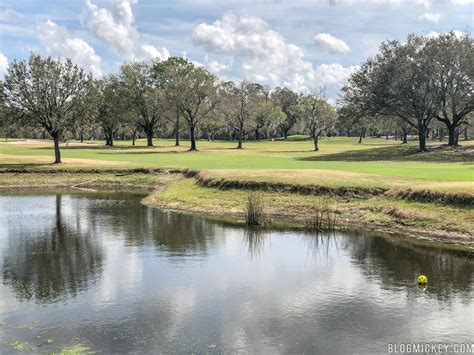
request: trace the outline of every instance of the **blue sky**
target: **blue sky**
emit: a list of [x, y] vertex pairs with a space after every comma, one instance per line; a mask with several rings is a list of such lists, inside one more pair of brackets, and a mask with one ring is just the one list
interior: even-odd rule
[[133, 60], [165, 59], [169, 56], [184, 56], [207, 68], [225, 79], [258, 81], [273, 86], [282, 85], [303, 91], [322, 86], [326, 87], [329, 97], [334, 98], [347, 78], [367, 57], [375, 54], [380, 43], [387, 39], [404, 39], [409, 32], [427, 35], [453, 30], [472, 32], [474, 0], [373, 0], [369, 1], [347, 0], [296, 0], [292, 1], [276, 0], [183, 0], [173, 1], [131, 0], [79, 0], [75, 1], [17, 0], [3, 0], [0, 4], [0, 77], [9, 61], [26, 58], [31, 50], [46, 55], [69, 57], [97, 76], [116, 71], [121, 63]]

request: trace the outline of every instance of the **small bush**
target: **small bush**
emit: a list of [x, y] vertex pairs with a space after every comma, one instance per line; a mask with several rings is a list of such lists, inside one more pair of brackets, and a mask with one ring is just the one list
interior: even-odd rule
[[260, 194], [254, 192], [250, 192], [247, 197], [246, 205], [245, 207], [245, 211], [246, 225], [251, 226], [261, 226], [265, 225], [266, 220], [266, 216], [264, 203], [262, 198]]

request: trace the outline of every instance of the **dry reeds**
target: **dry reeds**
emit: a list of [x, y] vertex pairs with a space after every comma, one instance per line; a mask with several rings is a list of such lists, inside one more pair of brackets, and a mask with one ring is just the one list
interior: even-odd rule
[[245, 218], [247, 226], [262, 226], [266, 224], [266, 219], [265, 206], [261, 195], [255, 192], [250, 192], [247, 197], [245, 209]]
[[325, 231], [331, 231], [335, 229], [336, 223], [336, 219], [337, 213], [330, 208], [327, 200], [321, 199], [317, 199], [314, 205], [306, 215], [305, 214], [304, 225], [305, 229], [312, 231], [322, 232]]

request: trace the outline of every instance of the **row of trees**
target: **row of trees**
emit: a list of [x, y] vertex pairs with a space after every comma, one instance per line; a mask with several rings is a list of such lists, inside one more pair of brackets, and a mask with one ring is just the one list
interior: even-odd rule
[[410, 35], [405, 42], [389, 41], [382, 44], [379, 54], [365, 62], [358, 71], [351, 76], [348, 85], [344, 87], [341, 99], [341, 112], [367, 128], [375, 121], [396, 122], [406, 133], [410, 128], [418, 133], [420, 151], [427, 151], [426, 140], [430, 127], [434, 126], [432, 121], [438, 121], [448, 132], [448, 145], [456, 145], [461, 128], [470, 122], [474, 108], [474, 91], [473, 87], [474, 69], [474, 50], [472, 37], [465, 35], [461, 36], [454, 32], [432, 37]]
[[151, 147], [156, 136], [175, 137], [176, 145], [180, 145], [180, 137], [185, 136], [191, 140], [191, 150], [197, 150], [197, 138], [205, 136], [209, 139], [236, 139], [239, 150], [246, 139], [286, 137], [291, 133], [309, 134], [314, 142], [314, 150], [318, 151], [318, 140], [324, 134], [358, 134], [361, 142], [364, 135], [398, 134], [406, 143], [408, 133], [419, 133], [420, 150], [426, 150], [426, 138], [430, 129], [441, 135], [445, 127], [449, 137], [449, 144], [454, 145], [461, 128], [467, 125], [474, 110], [472, 84], [474, 65], [472, 40], [469, 36], [459, 37], [451, 33], [434, 38], [428, 38], [412, 35], [403, 43], [393, 41], [382, 44], [380, 54], [364, 63], [358, 71], [352, 75], [340, 98], [337, 109], [326, 100], [322, 90], [315, 90], [308, 94], [297, 93], [287, 88], [270, 88], [261, 84], [244, 81], [237, 83], [221, 80], [204, 69], [183, 58], [176, 57], [150, 63], [133, 62], [122, 65], [118, 73], [95, 79], [69, 60], [44, 58], [32, 53], [29, 60], [15, 61], [9, 65], [3, 82], [0, 106], [4, 135], [16, 134], [21, 126], [33, 131], [47, 133], [54, 141], [56, 163], [61, 162], [59, 142], [66, 139], [105, 138], [106, 144], [112, 146], [118, 136], [134, 139], [143, 134], [147, 139], [147, 145]]
[[286, 88], [277, 88], [271, 92], [268, 87], [245, 81], [238, 83], [221, 81], [202, 67], [198, 66], [183, 58], [173, 57], [165, 61], [150, 63], [133, 62], [122, 65], [118, 74], [111, 74], [99, 79], [94, 79], [69, 60], [43, 58], [33, 53], [27, 61], [16, 61], [9, 65], [3, 86], [2, 115], [5, 125], [11, 127], [17, 124], [39, 127], [50, 135], [54, 142], [56, 163], [61, 162], [59, 142], [69, 136], [82, 140], [86, 137], [96, 136], [99, 129], [107, 144], [112, 147], [115, 137], [121, 132], [132, 137], [133, 143], [140, 131], [147, 137], [147, 145], [152, 146], [158, 129], [164, 135], [174, 134], [178, 146], [184, 130], [191, 141], [191, 150], [197, 150], [197, 137], [206, 134], [209, 139], [229, 137], [238, 139], [237, 148], [242, 149], [244, 140], [251, 136], [257, 139], [278, 136], [280, 131], [285, 137], [298, 124], [298, 130], [310, 133], [317, 149], [317, 141], [324, 131], [333, 127], [336, 119], [336, 111], [325, 99], [321, 91], [306, 95], [298, 94]]

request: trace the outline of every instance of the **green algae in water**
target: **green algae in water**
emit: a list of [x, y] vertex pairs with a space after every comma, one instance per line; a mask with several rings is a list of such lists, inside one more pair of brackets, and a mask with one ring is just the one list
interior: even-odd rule
[[13, 347], [16, 351], [31, 351], [36, 349], [35, 346], [32, 345], [28, 343], [20, 341], [18, 341], [8, 344]]
[[53, 353], [50, 355], [58, 355], [56, 354], [63, 355], [72, 355], [87, 354], [91, 354], [93, 353], [87, 350], [90, 350], [86, 347], [79, 345], [75, 346], [63, 348], [59, 353]]
[[40, 322], [34, 321], [30, 323], [19, 324], [18, 326], [15, 327], [18, 329], [34, 329], [34, 327]]

